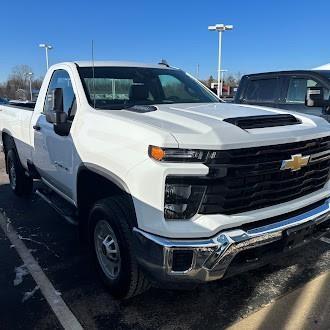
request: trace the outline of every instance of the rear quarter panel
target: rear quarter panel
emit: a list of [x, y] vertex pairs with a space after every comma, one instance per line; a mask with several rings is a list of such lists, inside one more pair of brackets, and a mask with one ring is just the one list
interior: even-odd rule
[[20, 107], [0, 105], [0, 128], [1, 132], [6, 133], [14, 138], [20, 160], [23, 166], [26, 167], [27, 165], [27, 160], [31, 158], [30, 130], [30, 123], [33, 113], [33, 109], [28, 109]]

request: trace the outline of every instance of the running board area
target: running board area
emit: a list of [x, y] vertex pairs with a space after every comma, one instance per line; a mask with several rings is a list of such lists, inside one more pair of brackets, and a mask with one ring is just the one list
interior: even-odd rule
[[39, 196], [48, 204], [61, 216], [69, 223], [72, 225], [78, 225], [78, 223], [76, 213], [76, 209], [72, 205], [57, 194], [49, 189], [42, 189], [40, 188], [36, 190], [36, 194]]

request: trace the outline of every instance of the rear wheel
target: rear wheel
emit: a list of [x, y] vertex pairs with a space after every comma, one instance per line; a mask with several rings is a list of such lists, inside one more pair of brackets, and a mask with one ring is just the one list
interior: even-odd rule
[[16, 152], [14, 149], [10, 149], [7, 154], [7, 166], [10, 184], [12, 191], [18, 196], [26, 196], [31, 194], [33, 189], [33, 179], [25, 175], [25, 171], [21, 164], [19, 160]]
[[126, 299], [139, 294], [146, 290], [150, 287], [149, 282], [140, 269], [135, 257], [132, 245], [132, 228], [130, 224], [131, 208], [126, 198], [122, 196], [117, 196], [104, 199], [97, 202], [91, 210], [89, 219], [90, 229], [90, 236], [93, 244], [91, 245], [98, 270], [104, 282], [113, 296], [117, 298]]

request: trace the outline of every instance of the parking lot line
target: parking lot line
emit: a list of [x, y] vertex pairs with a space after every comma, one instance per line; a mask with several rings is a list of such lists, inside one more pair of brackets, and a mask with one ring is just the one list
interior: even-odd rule
[[295, 290], [263, 308], [251, 315], [227, 328], [227, 330], [238, 330], [243, 329], [247, 330], [280, 329], [290, 330], [299, 329], [329, 329], [330, 319], [329, 309], [330, 307], [329, 297], [330, 293], [330, 271], [317, 277], [305, 284], [300, 288]]
[[35, 281], [59, 321], [65, 330], [66, 329], [79, 330], [84, 328], [82, 326], [61, 297], [43, 271], [37, 262], [27, 248], [14, 229], [4, 216], [0, 212], [0, 226], [14, 247]]

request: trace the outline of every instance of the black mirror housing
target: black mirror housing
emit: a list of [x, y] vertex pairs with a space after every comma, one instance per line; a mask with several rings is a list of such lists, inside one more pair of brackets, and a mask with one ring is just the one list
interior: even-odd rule
[[305, 105], [308, 107], [323, 107], [330, 106], [330, 101], [324, 99], [324, 88], [322, 87], [308, 87], [307, 90], [305, 102]]
[[63, 113], [64, 111], [64, 104], [63, 89], [61, 88], [57, 88], [53, 90], [53, 111], [57, 113]]
[[64, 106], [63, 89], [61, 88], [56, 88], [53, 92], [53, 110], [51, 111], [46, 112], [46, 121], [53, 124], [55, 133], [62, 136], [66, 136], [68, 135], [70, 130], [71, 124], [68, 120], [68, 115], [64, 111]]
[[53, 107], [52, 111], [47, 111], [46, 114], [46, 118], [47, 122], [52, 123], [55, 125], [59, 125], [64, 124], [68, 121], [67, 115], [64, 111], [64, 106], [63, 89], [61, 88], [58, 88], [54, 89], [52, 93], [53, 93], [52, 97], [53, 101]]

